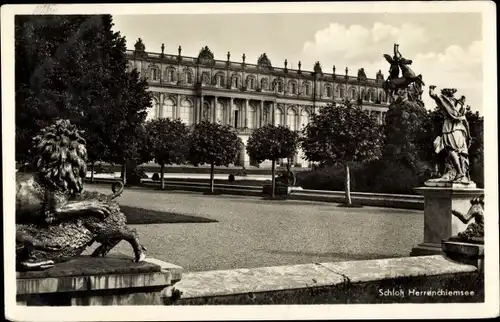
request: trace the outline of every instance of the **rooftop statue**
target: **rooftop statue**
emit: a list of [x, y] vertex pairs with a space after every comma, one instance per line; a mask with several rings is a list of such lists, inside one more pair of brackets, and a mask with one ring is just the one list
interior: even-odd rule
[[[399, 45], [394, 43], [394, 53], [392, 57], [387, 54], [383, 55], [386, 60], [390, 64], [389, 75], [386, 81], [384, 82], [383, 87], [387, 94], [395, 100], [401, 95], [401, 92], [409, 92], [414, 95], [408, 95], [408, 99], [413, 100], [416, 95], [412, 92], [421, 93], [421, 88], [425, 85], [422, 79], [422, 75], [416, 75], [409, 66], [412, 64], [412, 60], [404, 58], [399, 51]], [[399, 76], [401, 70], [403, 76]]]
[[67, 120], [57, 120], [54, 124], [44, 129], [34, 139], [33, 173], [16, 173], [16, 262], [18, 269], [28, 270], [49, 268], [58, 262], [63, 262], [81, 254], [85, 249], [96, 241], [102, 244], [94, 251], [93, 256], [104, 256], [122, 240], [126, 240], [133, 246], [136, 262], [145, 259], [144, 248], [139, 243], [136, 232], [126, 227], [126, 217], [120, 210], [118, 203], [111, 201], [122, 193], [123, 185], [119, 188], [113, 187], [113, 194], [107, 195], [95, 192], [83, 191], [83, 180], [86, 175], [86, 151], [85, 142], [77, 128]]
[[263, 53], [258, 59], [257, 64], [258, 66], [270, 69], [272, 69], [272, 65], [271, 62], [266, 53]]
[[198, 61], [201, 63], [213, 63], [214, 58], [214, 54], [213, 53], [208, 47], [207, 45], [200, 50], [198, 57]]
[[135, 44], [134, 46], [136, 51], [143, 51], [145, 50], [145, 46], [141, 38], [138, 38], [138, 39]]

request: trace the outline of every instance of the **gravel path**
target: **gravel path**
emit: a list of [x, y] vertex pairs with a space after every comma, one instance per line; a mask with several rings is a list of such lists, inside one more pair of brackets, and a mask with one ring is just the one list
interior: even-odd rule
[[[338, 207], [335, 203], [299, 201], [264, 201], [257, 197], [233, 196], [207, 196], [200, 193], [175, 191], [162, 192], [141, 188], [126, 188], [119, 200], [119, 204], [157, 210], [175, 212], [215, 219], [218, 223], [164, 224], [130, 225], [138, 230], [141, 241], [147, 249], [148, 256], [179, 265], [187, 271], [197, 271], [282, 265], [353, 260], [408, 256], [412, 247], [423, 240], [423, 211], [372, 207], [354, 208]], [[112, 251], [133, 256], [131, 247], [123, 241]], [[111, 188], [107, 186], [86, 184], [86, 189], [109, 193]]]

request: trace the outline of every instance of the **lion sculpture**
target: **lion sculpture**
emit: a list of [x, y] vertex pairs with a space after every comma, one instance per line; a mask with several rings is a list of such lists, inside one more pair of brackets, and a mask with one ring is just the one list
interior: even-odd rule
[[101, 243], [91, 256], [104, 256], [123, 239], [133, 246], [136, 261], [142, 261], [145, 257], [145, 249], [139, 242], [136, 231], [127, 227], [125, 215], [121, 212], [118, 203], [113, 200], [123, 192], [123, 184], [117, 189], [113, 186], [113, 194], [107, 195], [96, 192], [83, 191], [83, 180], [86, 174], [86, 154], [85, 141], [75, 126], [67, 120], [57, 120], [54, 124], [42, 130], [41, 134], [34, 138], [33, 164], [34, 170], [33, 174], [17, 173], [16, 182], [16, 263], [19, 270], [45, 269], [51, 267], [56, 263], [67, 261], [80, 254], [95, 242]]

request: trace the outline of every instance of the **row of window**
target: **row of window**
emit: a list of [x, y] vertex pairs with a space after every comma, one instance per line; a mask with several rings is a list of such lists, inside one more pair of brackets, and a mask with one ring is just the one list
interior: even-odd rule
[[[166, 82], [172, 82], [170, 83], [176, 82], [176, 74], [175, 70], [171, 69], [170, 69], [166, 71]], [[150, 80], [154, 82], [156, 82], [160, 81], [160, 73], [158, 69], [151, 69], [150, 72]], [[186, 72], [183, 74], [185, 77], [185, 82], [188, 84], [193, 84], [193, 76], [191, 72]]]
[[[162, 111], [159, 107], [159, 104], [153, 101], [153, 107], [148, 115], [148, 119], [160, 117], [176, 118], [179, 117], [185, 124], [190, 125], [194, 124], [194, 109], [192, 103], [186, 99], [181, 103], [177, 116], [175, 109], [175, 105], [174, 101], [167, 98], [164, 102]], [[288, 109], [286, 116], [280, 108], [275, 108], [275, 125], [287, 125], [293, 130], [297, 130], [309, 122], [310, 118], [310, 113], [304, 110], [299, 114], [293, 109]], [[232, 115], [227, 115], [227, 110], [223, 105], [219, 103], [216, 109], [215, 116], [215, 121], [225, 124], [227, 123], [237, 128], [245, 127], [244, 120], [241, 114], [240, 110], [237, 106], [233, 107]], [[247, 117], [246, 127], [253, 129], [258, 127], [258, 120], [257, 109], [250, 105]], [[205, 120], [211, 118], [209, 104], [204, 107], [202, 116]], [[271, 120], [268, 114], [269, 109], [265, 109], [262, 119], [264, 124], [270, 123]]]
[[[364, 89], [359, 97], [367, 101], [375, 101], [378, 99], [373, 91], [364, 91]], [[171, 83], [176, 82], [176, 72], [172, 69], [168, 69], [166, 75], [166, 81]], [[225, 86], [225, 77], [222, 75], [216, 75], [215, 80], [215, 86]], [[247, 77], [247, 89], [255, 90], [256, 81], [254, 77]], [[296, 95], [298, 92], [298, 87], [296, 82], [290, 82], [288, 88], [289, 93]], [[153, 82], [160, 81], [159, 74], [159, 70], [152, 68], [150, 77]], [[193, 84], [193, 76], [191, 72], [185, 72], [184, 75], [186, 84]], [[264, 90], [274, 90], [275, 88], [269, 88], [268, 79], [264, 78], [261, 81], [261, 88]], [[333, 93], [332, 87], [328, 85], [324, 85], [324, 94], [328, 97], [332, 97]], [[358, 99], [356, 88], [351, 88], [348, 94], [348, 98], [353, 99]], [[336, 94], [340, 97], [345, 97], [345, 90], [344, 86], [340, 85], [337, 88]], [[236, 88], [240, 88], [240, 77], [232, 77], [232, 87]], [[311, 95], [311, 83], [304, 83], [304, 94], [308, 96]], [[278, 92], [283, 92], [283, 83], [277, 81], [275, 85]], [[381, 91], [378, 98], [379, 101], [383, 102], [387, 101], [385, 95]]]

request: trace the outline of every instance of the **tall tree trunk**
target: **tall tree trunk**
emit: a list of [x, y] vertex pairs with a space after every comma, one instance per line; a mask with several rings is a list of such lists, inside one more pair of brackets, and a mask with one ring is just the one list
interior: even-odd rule
[[91, 183], [94, 183], [94, 174], [95, 162], [91, 162]]
[[272, 187], [271, 198], [274, 199], [275, 197], [275, 166], [275, 162], [276, 162], [273, 158], [272, 163]]
[[214, 191], [214, 163], [211, 163], [210, 174], [210, 191], [213, 195]]
[[345, 166], [345, 172], [346, 170], [345, 179], [345, 191], [346, 201], [348, 205], [350, 205], [352, 204], [350, 192], [350, 172], [348, 163], [346, 161]]
[[161, 189], [163, 190], [165, 187], [164, 172], [164, 165], [162, 162], [160, 170], [161, 182]]
[[124, 187], [126, 184], [126, 161], [123, 161], [122, 167], [122, 171], [120, 172], [122, 172], [121, 177], [122, 175], [122, 180]]

